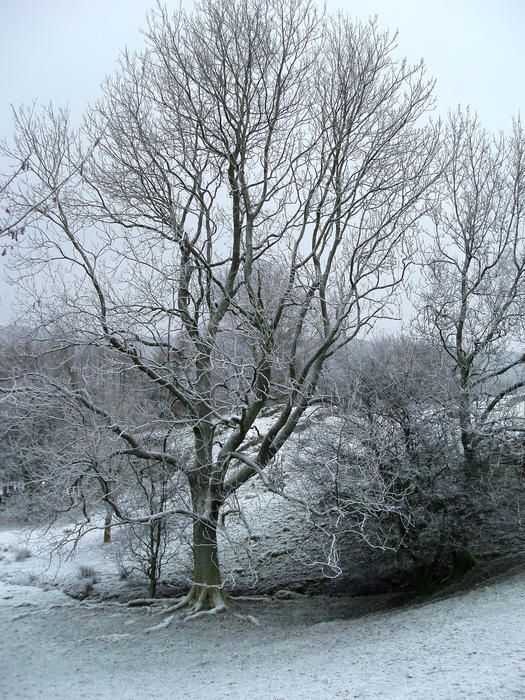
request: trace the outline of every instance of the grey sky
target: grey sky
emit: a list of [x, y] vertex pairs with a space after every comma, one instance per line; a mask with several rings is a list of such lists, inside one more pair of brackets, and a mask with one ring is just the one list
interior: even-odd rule
[[[381, 28], [399, 29], [398, 54], [413, 63], [424, 57], [429, 74], [437, 79], [436, 94], [438, 112], [444, 115], [459, 104], [470, 104], [486, 127], [496, 130], [511, 128], [511, 116], [525, 111], [525, 0], [442, 0], [428, 3], [414, 0], [327, 0], [328, 12], [341, 9], [361, 19], [377, 14]], [[139, 29], [149, 8], [153, 5], [153, 0], [0, 0], [0, 137], [9, 137], [12, 128], [10, 104], [38, 102], [70, 105], [74, 121], [79, 120], [86, 103], [97, 99], [99, 82], [113, 69], [120, 50], [126, 45], [132, 49], [143, 44]], [[11, 295], [2, 283], [0, 287], [0, 324], [8, 319]]]

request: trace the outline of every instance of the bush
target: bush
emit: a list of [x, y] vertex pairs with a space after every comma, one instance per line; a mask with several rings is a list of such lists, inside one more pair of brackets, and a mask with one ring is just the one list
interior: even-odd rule
[[32, 556], [30, 550], [24, 547], [17, 547], [15, 550], [15, 560], [18, 562], [22, 561]]
[[97, 579], [97, 574], [94, 568], [90, 566], [86, 565], [80, 565], [78, 569], [77, 575], [79, 579], [91, 579], [94, 583]]
[[[399, 574], [421, 592], [449, 572], [457, 552], [464, 549], [466, 521], [473, 518], [480, 508], [479, 494], [464, 487], [461, 446], [455, 425], [456, 396], [446, 360], [438, 351], [405, 338], [383, 338], [381, 343], [365, 343], [357, 353], [338, 366], [332, 394], [345, 399], [332, 403], [331, 414], [310, 429], [301, 440], [300, 449], [294, 460], [303, 479], [309, 500], [315, 493], [315, 508], [319, 524], [342, 552], [357, 536], [373, 548], [393, 553]], [[341, 375], [341, 368], [346, 366], [346, 376]]]

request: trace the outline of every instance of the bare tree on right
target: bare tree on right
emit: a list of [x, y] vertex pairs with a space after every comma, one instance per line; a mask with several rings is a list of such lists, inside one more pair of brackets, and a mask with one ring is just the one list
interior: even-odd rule
[[422, 268], [425, 282], [419, 295], [419, 330], [436, 341], [450, 357], [457, 382], [457, 423], [464, 460], [464, 477], [467, 485], [487, 475], [494, 463], [494, 445], [522, 445], [523, 410], [518, 408], [525, 383], [525, 367], [523, 310], [525, 299], [525, 242], [523, 224], [525, 201], [525, 137], [519, 120], [515, 121], [512, 135], [495, 137], [482, 128], [476, 116], [459, 110], [449, 118], [445, 144], [446, 167], [438, 207], [433, 216], [434, 228]]

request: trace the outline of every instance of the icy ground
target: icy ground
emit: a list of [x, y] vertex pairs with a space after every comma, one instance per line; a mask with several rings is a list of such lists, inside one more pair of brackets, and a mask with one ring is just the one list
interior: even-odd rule
[[78, 561], [45, 571], [45, 559], [36, 554], [27, 557], [13, 530], [0, 532], [0, 698], [29, 698], [139, 700], [151, 699], [202, 700], [227, 698], [269, 700], [357, 698], [434, 699], [477, 698], [525, 698], [525, 573], [515, 574], [454, 597], [388, 610], [376, 611], [392, 601], [384, 596], [361, 598], [296, 597], [286, 601], [275, 597], [265, 602], [239, 602], [228, 614], [186, 622], [177, 617], [168, 627], [150, 630], [165, 618], [141, 608], [128, 608], [115, 602], [72, 599], [49, 584], [46, 590], [13, 582], [25, 580], [58, 582], [61, 577], [72, 576], [80, 561], [87, 561], [88, 549], [80, 552]]

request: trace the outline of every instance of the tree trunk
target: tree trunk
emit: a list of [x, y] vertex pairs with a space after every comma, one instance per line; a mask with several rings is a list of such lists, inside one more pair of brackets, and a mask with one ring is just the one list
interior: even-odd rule
[[112, 518], [112, 514], [113, 513], [109, 512], [106, 515], [104, 525], [104, 531], [103, 542], [108, 544], [111, 540], [111, 530]]
[[482, 471], [476, 441], [476, 433], [473, 426], [472, 412], [473, 410], [473, 402], [468, 390], [468, 378], [463, 377], [462, 381], [459, 411], [459, 422], [461, 437], [461, 441], [464, 459], [465, 485], [467, 489], [471, 487], [472, 481], [480, 477]]
[[[194, 468], [188, 476], [192, 502], [192, 507], [195, 517], [193, 528], [193, 545], [194, 571], [193, 584], [188, 594], [180, 604], [190, 607], [194, 613], [209, 611], [216, 612], [225, 608], [229, 598], [223, 589], [219, 561], [217, 542], [217, 527], [221, 502], [219, 494], [220, 479], [214, 471], [213, 450], [214, 428], [206, 418], [208, 407], [204, 404], [202, 409], [203, 417], [199, 426], [194, 429], [196, 459]], [[201, 395], [209, 384], [208, 358], [203, 364], [203, 373], [200, 380], [204, 387]]]
[[162, 532], [162, 522], [158, 520], [149, 524], [149, 533], [150, 537], [149, 544], [149, 564], [148, 577], [150, 582], [149, 587], [149, 592], [150, 598], [156, 598], [157, 584], [160, 577], [161, 565], [161, 559], [160, 555]]
[[218, 555], [216, 522], [207, 522], [196, 520], [193, 527], [194, 582], [190, 590], [186, 603], [193, 608], [194, 612], [225, 608], [228, 601], [228, 596], [223, 589]]

